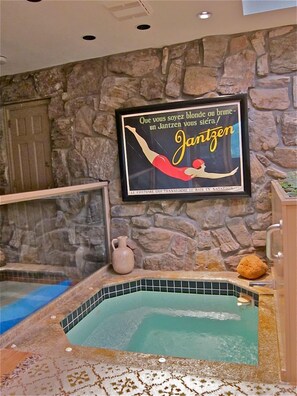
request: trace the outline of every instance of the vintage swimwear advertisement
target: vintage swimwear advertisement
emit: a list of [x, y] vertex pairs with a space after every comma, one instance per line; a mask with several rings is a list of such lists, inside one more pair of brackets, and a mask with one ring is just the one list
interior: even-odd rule
[[245, 97], [241, 95], [231, 97], [217, 98], [208, 101], [176, 102], [170, 104], [156, 105], [140, 108], [116, 110], [117, 128], [119, 136], [123, 194], [123, 199], [130, 200], [169, 198], [184, 196], [189, 198], [199, 195], [203, 196], [236, 195], [249, 195], [249, 173], [247, 168], [248, 158], [248, 147], [246, 121]]

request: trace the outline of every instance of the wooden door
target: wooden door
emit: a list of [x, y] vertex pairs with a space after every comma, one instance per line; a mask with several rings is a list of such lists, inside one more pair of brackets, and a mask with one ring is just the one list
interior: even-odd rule
[[48, 117], [48, 100], [39, 100], [41, 101], [28, 102], [20, 104], [9, 105], [5, 107], [7, 140], [9, 170], [11, 189], [12, 193], [45, 189], [53, 187], [53, 182], [51, 162], [50, 129], [50, 125]]

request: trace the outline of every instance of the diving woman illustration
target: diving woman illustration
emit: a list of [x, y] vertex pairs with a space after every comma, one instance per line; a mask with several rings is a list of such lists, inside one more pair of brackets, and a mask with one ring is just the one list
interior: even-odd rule
[[168, 176], [185, 181], [189, 181], [196, 177], [199, 178], [217, 179], [227, 177], [234, 175], [237, 171], [238, 167], [228, 173], [210, 173], [205, 171], [205, 164], [204, 160], [200, 159], [195, 159], [192, 164], [192, 167], [178, 167], [171, 164], [167, 157], [163, 156], [154, 151], [149, 148], [147, 143], [144, 138], [139, 135], [134, 127], [128, 126], [126, 124], [126, 128], [134, 135], [140, 146], [144, 154], [150, 163], [156, 168]]

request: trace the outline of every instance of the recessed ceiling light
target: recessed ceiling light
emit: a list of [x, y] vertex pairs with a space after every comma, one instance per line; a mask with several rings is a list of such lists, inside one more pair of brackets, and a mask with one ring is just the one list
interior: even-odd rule
[[96, 36], [92, 35], [84, 35], [82, 38], [87, 41], [91, 41], [96, 39]]
[[137, 29], [140, 30], [147, 30], [151, 28], [151, 26], [147, 24], [141, 24], [137, 26]]
[[207, 11], [203, 11], [198, 14], [196, 15], [201, 19], [209, 19], [211, 17], [212, 13]]
[[40, 2], [42, 0], [26, 0], [29, 2]]

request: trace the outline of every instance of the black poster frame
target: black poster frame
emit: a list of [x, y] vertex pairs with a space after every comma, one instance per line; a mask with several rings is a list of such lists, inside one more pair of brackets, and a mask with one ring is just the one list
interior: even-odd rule
[[247, 94], [240, 94], [150, 105], [131, 108], [116, 109], [116, 119], [123, 201], [144, 201], [148, 200], [181, 199], [193, 200], [205, 198], [244, 196], [251, 196], [251, 186], [249, 152]]

